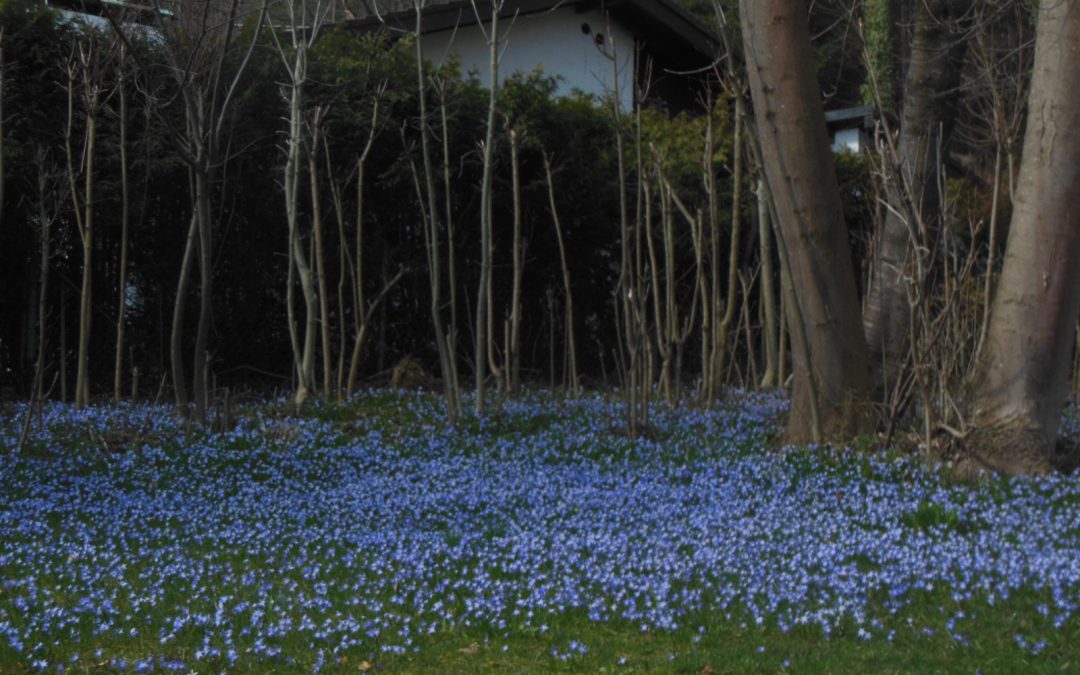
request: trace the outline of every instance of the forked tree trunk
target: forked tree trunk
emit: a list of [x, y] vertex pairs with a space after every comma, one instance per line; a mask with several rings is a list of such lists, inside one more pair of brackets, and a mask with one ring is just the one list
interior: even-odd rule
[[[91, 299], [94, 210], [94, 175], [97, 125], [101, 92], [98, 77], [101, 56], [95, 43], [91, 40], [88, 45], [80, 46], [76, 64], [74, 55], [68, 66], [68, 79], [67, 83], [68, 103], [65, 143], [70, 194], [77, 229], [82, 249], [82, 278], [80, 294], [79, 335], [77, 359], [75, 405], [81, 410], [89, 401], [88, 355], [92, 315]], [[81, 100], [86, 116], [82, 154], [77, 163], [73, 146], [76, 79], [81, 77], [83, 90]], [[81, 197], [77, 183], [77, 178], [81, 170], [84, 183]]]
[[795, 351], [795, 381], [791, 413], [785, 432], [788, 442], [844, 440], [873, 429], [874, 419], [869, 404], [870, 374], [853, 269], [815, 71], [805, 3], [798, 0], [741, 0], [742, 31], [764, 168], [778, 213], [778, 235], [790, 271], [794, 300], [788, 307], [789, 321], [799, 324], [805, 348]]
[[1042, 473], [1051, 470], [1051, 452], [1056, 441], [1068, 382], [1068, 364], [1075, 340], [1076, 320], [1080, 305], [1080, 211], [1076, 201], [1080, 183], [1080, 4], [1055, 0], [1044, 0], [1038, 11], [1033, 77], [1028, 102], [1028, 117], [1015, 202], [1002, 273], [994, 301], [989, 330], [971, 400], [971, 421], [975, 428], [967, 440], [972, 453], [967, 469], [989, 469], [1006, 473]]

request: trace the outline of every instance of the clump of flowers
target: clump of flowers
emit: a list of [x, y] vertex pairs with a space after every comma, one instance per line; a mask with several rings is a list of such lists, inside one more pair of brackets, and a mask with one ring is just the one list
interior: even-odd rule
[[[0, 660], [43, 668], [113, 661], [114, 669], [163, 670], [307, 660], [305, 667], [415, 652], [426, 636], [442, 631], [483, 629], [506, 636], [519, 629], [543, 634], [550, 616], [575, 611], [594, 622], [627, 621], [648, 630], [675, 630], [707, 611], [747, 625], [819, 626], [827, 637], [843, 622], [853, 622], [861, 639], [892, 639], [874, 612], [896, 613], [918, 592], [946, 588], [954, 601], [1006, 599], [1023, 588], [1043, 593], [1045, 616], [1059, 626], [1080, 608], [1080, 487], [1068, 478], [1000, 481], [979, 489], [951, 486], [907, 460], [866, 459], [788, 449], [777, 454], [760, 450], [786, 400], [774, 395], [746, 394], [741, 402], [714, 410], [657, 408], [649, 438], [631, 439], [611, 431], [618, 405], [599, 397], [556, 404], [541, 394], [504, 404], [498, 419], [464, 420], [457, 430], [440, 425], [436, 400], [420, 393], [400, 393], [395, 404], [425, 423], [391, 433], [377, 425], [344, 427], [329, 420], [248, 415], [230, 432], [210, 433], [181, 426], [170, 409], [143, 405], [82, 411], [48, 404], [32, 439], [36, 452], [12, 453], [21, 410], [0, 423]], [[108, 454], [70, 443], [79, 428], [104, 429], [123, 423], [151, 429], [142, 445]], [[571, 639], [553, 648], [552, 657], [563, 661], [588, 654], [586, 645]], [[1017, 644], [1034, 654], [1046, 647], [1038, 636], [1017, 636]], [[101, 652], [101, 645], [125, 645], [123, 655]], [[871, 610], [870, 597], [886, 598]]]

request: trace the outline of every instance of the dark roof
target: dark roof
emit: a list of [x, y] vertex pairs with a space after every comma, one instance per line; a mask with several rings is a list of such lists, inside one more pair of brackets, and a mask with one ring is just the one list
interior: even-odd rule
[[143, 2], [130, 2], [126, 0], [46, 0], [44, 4], [50, 7], [88, 15], [105, 16], [110, 12], [122, 15], [125, 19], [146, 22], [152, 21], [154, 12], [159, 11], [167, 17], [170, 13], [167, 9], [156, 10], [152, 5], [152, 0], [143, 0]]
[[[500, 18], [549, 12], [564, 7], [575, 7], [582, 11], [593, 9], [604, 9], [625, 22], [654, 49], [694, 56], [698, 66], [707, 65], [715, 59], [721, 47], [721, 40], [715, 33], [671, 0], [518, 0], [505, 0]], [[490, 16], [491, 0], [477, 0], [475, 12], [471, 0], [427, 0], [423, 11], [424, 19], [423, 32], [434, 32], [477, 23], [477, 13], [481, 17]], [[412, 31], [415, 26], [414, 6], [410, 0], [368, 0], [379, 14], [346, 21], [345, 26], [359, 30], [376, 30], [384, 26], [389, 30]]]
[[876, 105], [864, 105], [855, 107], [834, 110], [825, 112], [825, 120], [828, 125], [840, 125], [842, 123], [854, 120], [858, 120], [864, 124], [872, 124], [873, 119], [877, 112]]

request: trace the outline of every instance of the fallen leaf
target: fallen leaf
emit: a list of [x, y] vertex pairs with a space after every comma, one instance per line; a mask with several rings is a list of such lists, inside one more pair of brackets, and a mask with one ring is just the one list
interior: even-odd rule
[[467, 647], [459, 649], [459, 652], [466, 655], [474, 655], [479, 653], [481, 648], [479, 644], [474, 642]]
[[359, 663], [358, 667], [361, 672], [367, 672], [373, 669], [374, 667], [369, 661], [364, 660]]

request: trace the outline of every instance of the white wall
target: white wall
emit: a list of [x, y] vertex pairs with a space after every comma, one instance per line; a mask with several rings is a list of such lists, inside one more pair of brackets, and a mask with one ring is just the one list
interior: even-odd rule
[[836, 131], [832, 147], [833, 152], [845, 152], [859, 153], [861, 144], [861, 136], [859, 128], [850, 128]]
[[[610, 53], [613, 35], [618, 64], [620, 99], [623, 108], [629, 110], [633, 104], [633, 35], [620, 25], [614, 23], [609, 29], [599, 9], [579, 13], [571, 6], [550, 12], [519, 16], [514, 20], [499, 18], [499, 32], [505, 44], [500, 61], [500, 79], [518, 71], [531, 72], [539, 67], [547, 75], [561, 75], [558, 94], [565, 95], [575, 88], [601, 97], [613, 92], [615, 79], [613, 62], [596, 45], [595, 36], [602, 32], [606, 51]], [[462, 27], [452, 36], [453, 31], [424, 34], [421, 44], [426, 58], [438, 64], [444, 63], [451, 54], [460, 59], [463, 74], [475, 73], [483, 85], [490, 83], [490, 49], [477, 25]], [[582, 24], [589, 24], [590, 34], [583, 33]], [[487, 21], [485, 30], [491, 26]]]

